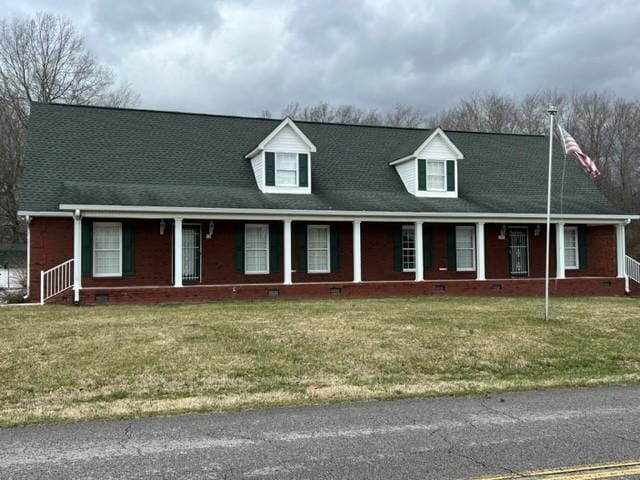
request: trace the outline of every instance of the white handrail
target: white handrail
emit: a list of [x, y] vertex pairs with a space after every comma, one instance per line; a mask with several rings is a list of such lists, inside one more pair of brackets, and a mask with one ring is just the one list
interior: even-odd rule
[[629, 291], [628, 280], [632, 280], [640, 284], [640, 263], [636, 260], [629, 256], [625, 256], [625, 270], [626, 290]]
[[70, 259], [54, 267], [45, 271], [41, 271], [40, 278], [40, 303], [43, 304], [49, 299], [73, 287], [74, 281], [73, 268], [74, 260]]

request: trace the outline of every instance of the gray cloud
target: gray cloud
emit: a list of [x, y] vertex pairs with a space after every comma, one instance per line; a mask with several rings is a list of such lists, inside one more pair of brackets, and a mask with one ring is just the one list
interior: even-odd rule
[[496, 90], [517, 96], [543, 88], [576, 89], [608, 89], [621, 96], [640, 97], [640, 51], [635, 32], [640, 21], [640, 3], [633, 1], [587, 1], [559, 2], [551, 0], [424, 1], [420, 0], [280, 1], [254, 0], [210, 2], [169, 0], [119, 1], [95, 0], [87, 4], [76, 1], [25, 0], [17, 8], [12, 2], [0, 0], [0, 10], [20, 15], [43, 9], [68, 15], [85, 34], [92, 50], [140, 93], [143, 107], [228, 113], [255, 114], [266, 108], [277, 112], [290, 101], [352, 103], [362, 107], [385, 109], [397, 103], [411, 104], [430, 113], [477, 91]]

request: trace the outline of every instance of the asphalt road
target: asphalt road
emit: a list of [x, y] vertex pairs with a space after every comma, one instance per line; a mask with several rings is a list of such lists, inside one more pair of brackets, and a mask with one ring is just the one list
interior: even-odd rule
[[640, 386], [514, 393], [484, 396], [407, 400], [274, 409], [236, 413], [198, 414], [124, 421], [89, 422], [0, 429], [0, 478], [62, 478], [120, 479], [146, 478], [361, 479], [452, 479], [594, 463], [640, 460]]

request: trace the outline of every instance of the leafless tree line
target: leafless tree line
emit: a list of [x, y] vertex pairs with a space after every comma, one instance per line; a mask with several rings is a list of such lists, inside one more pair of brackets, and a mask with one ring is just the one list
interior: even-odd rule
[[0, 241], [21, 241], [25, 231], [16, 215], [18, 188], [23, 168], [23, 152], [29, 120], [30, 105], [31, 101], [123, 106], [136, 103], [137, 97], [126, 84], [117, 84], [111, 71], [98, 63], [97, 59], [84, 46], [83, 39], [70, 21], [62, 17], [46, 13], [40, 13], [32, 17], [0, 21]]
[[[290, 104], [282, 111], [282, 115], [302, 120], [408, 127], [431, 127], [440, 126], [445, 129], [454, 130], [525, 134], [547, 134], [549, 121], [547, 111], [549, 104], [558, 107], [557, 119], [565, 127], [597, 164], [603, 174], [596, 181], [597, 185], [614, 204], [631, 212], [640, 212], [640, 101], [622, 98], [605, 91], [575, 92], [568, 93], [555, 90], [546, 90], [527, 95], [520, 99], [494, 92], [473, 95], [461, 100], [452, 107], [429, 117], [413, 107], [398, 105], [390, 112], [385, 113], [375, 110], [362, 110], [350, 105], [332, 106], [324, 102], [314, 106], [302, 106], [298, 103]], [[628, 242], [630, 254], [640, 258], [640, 225], [634, 222], [629, 229]]]

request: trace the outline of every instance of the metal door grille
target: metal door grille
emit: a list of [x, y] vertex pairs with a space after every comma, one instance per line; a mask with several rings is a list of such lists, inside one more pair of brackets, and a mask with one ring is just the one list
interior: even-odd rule
[[187, 225], [183, 227], [183, 280], [188, 282], [199, 281], [200, 277], [200, 227], [196, 225]]
[[509, 250], [510, 272], [511, 276], [528, 276], [529, 272], [528, 257], [528, 234], [526, 230], [520, 229], [514, 229], [509, 231]]

